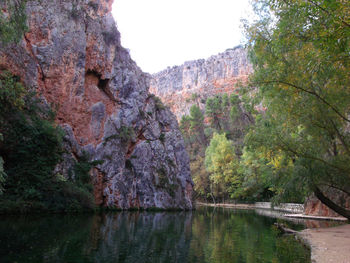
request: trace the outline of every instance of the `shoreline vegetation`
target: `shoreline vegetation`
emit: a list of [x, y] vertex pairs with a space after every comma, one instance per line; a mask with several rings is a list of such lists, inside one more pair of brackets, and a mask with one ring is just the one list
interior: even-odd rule
[[[350, 257], [350, 252], [348, 248], [348, 239], [350, 235], [350, 223], [338, 226], [317, 228], [310, 228], [300, 231], [292, 231], [295, 233], [287, 233], [289, 234], [293, 234], [297, 240], [310, 249], [311, 253], [311, 261], [317, 263], [342, 262], [347, 262]], [[196, 202], [196, 205], [201, 206], [218, 207], [222, 208], [241, 209], [267, 209], [254, 205], [256, 204], [229, 204], [223, 203], [215, 204], [199, 202]], [[303, 215], [299, 214], [295, 214], [291, 216], [287, 215], [283, 215], [285, 218], [292, 217], [302, 219], [321, 220], [344, 221], [342, 222], [349, 221], [343, 217], [327, 217]]]
[[278, 203], [292, 202], [303, 203], [307, 197], [313, 194], [325, 205], [340, 215], [350, 219], [350, 210], [348, 206], [350, 195], [350, 157], [349, 108], [350, 102], [349, 53], [350, 41], [349, 4], [338, 1], [320, 1], [319, 5], [312, 1], [256, 0], [251, 2], [257, 19], [253, 22], [244, 23], [247, 51], [253, 70], [247, 82], [237, 86], [231, 94], [217, 94], [202, 101], [198, 99], [199, 94], [193, 94], [193, 103], [188, 115], [183, 116], [180, 123], [190, 160], [194, 189], [198, 198], [216, 203], [232, 200], [252, 202], [257, 201], [270, 201]]
[[[289, 218], [309, 219], [314, 220], [325, 220], [344, 221], [344, 222], [349, 220], [344, 217], [340, 216], [338, 217], [324, 216], [310, 215], [306, 215], [302, 213], [299, 212], [301, 211], [294, 211], [294, 212], [289, 209], [283, 208], [283, 203], [273, 208], [272, 207], [268, 208], [266, 206], [271, 203], [267, 202], [249, 203], [245, 204], [237, 203], [216, 203], [218, 204], [200, 202], [196, 202], [196, 205], [202, 206], [219, 207], [225, 208], [242, 209], [262, 209], [273, 210], [283, 212], [288, 212], [288, 214], [283, 214], [284, 217]], [[263, 208], [262, 203], [266, 204]]]
[[102, 162], [92, 161], [86, 152], [77, 157], [68, 172], [64, 175], [56, 171], [56, 167], [64, 160], [63, 156], [66, 152], [64, 148], [64, 131], [54, 122], [55, 116], [52, 105], [48, 105], [33, 92], [31, 92], [20, 82], [19, 78], [8, 72], [0, 72], [0, 166], [0, 185], [0, 213], [21, 213], [51, 211], [87, 211], [95, 209], [92, 180], [90, 172], [93, 167]]

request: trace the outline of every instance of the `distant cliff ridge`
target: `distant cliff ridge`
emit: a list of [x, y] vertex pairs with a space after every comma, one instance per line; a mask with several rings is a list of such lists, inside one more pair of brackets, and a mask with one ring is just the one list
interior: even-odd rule
[[209, 58], [186, 62], [182, 65], [166, 69], [158, 73], [152, 75], [150, 87], [150, 92], [160, 97], [165, 104], [169, 106], [171, 110], [176, 116], [178, 120], [185, 114], [188, 114], [190, 108], [194, 103], [198, 104], [200, 108], [204, 109], [206, 99], [216, 94], [227, 93], [231, 93], [235, 91], [238, 83], [247, 81], [249, 75], [252, 71], [252, 65], [249, 63], [246, 50], [239, 46], [232, 49], [229, 49], [224, 52]]
[[[119, 33], [111, 13], [112, 0], [52, 0], [48, 1], [26, 0], [26, 9], [28, 30], [20, 43], [0, 48], [0, 70], [7, 70], [18, 76], [25, 85], [33, 88], [49, 103], [58, 104], [56, 121], [65, 131], [65, 149], [64, 160], [57, 168], [57, 172], [66, 176], [78, 158], [85, 152], [89, 153], [91, 160], [103, 160], [103, 164], [96, 166], [92, 174], [95, 198], [98, 205], [125, 209], [132, 208], [179, 208], [188, 209], [192, 208], [192, 189], [193, 183], [190, 176], [189, 160], [175, 116], [158, 101], [149, 91], [149, 75], [142, 72], [129, 55], [128, 51], [121, 46]], [[6, 12], [6, 3], [0, 2], [0, 12]]]

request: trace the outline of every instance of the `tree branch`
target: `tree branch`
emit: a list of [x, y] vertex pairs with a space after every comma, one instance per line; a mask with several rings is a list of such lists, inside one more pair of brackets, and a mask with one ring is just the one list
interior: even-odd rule
[[350, 151], [347, 144], [344, 139], [344, 138], [336, 126], [333, 120], [330, 120], [331, 123], [333, 127], [336, 132], [337, 135], [343, 146], [344, 147], [347, 154], [350, 155]]
[[314, 192], [315, 194], [318, 199], [325, 205], [333, 210], [337, 213], [345, 217], [350, 220], [350, 210], [348, 210], [338, 205], [323, 194], [321, 190], [316, 186], [315, 185]]
[[336, 189], [345, 193], [350, 196], [350, 191], [345, 190], [339, 187], [332, 184], [328, 184], [326, 183], [323, 185], [325, 185], [332, 188]]
[[[317, 7], [324, 12], [331, 16], [332, 15], [329, 11], [322, 7], [320, 5], [315, 2], [311, 0], [306, 0], [310, 3]], [[350, 24], [345, 21], [340, 17], [338, 17], [345, 26], [350, 27]]]
[[297, 89], [314, 96], [322, 102], [328, 106], [338, 115], [344, 120], [348, 122], [350, 122], [350, 119], [347, 118], [339, 112], [339, 110], [333, 106], [318, 94], [316, 92], [312, 91], [306, 89], [291, 83], [285, 81], [279, 80], [271, 80], [269, 81], [264, 81], [256, 83], [256, 85], [263, 84], [273, 84], [277, 83], [278, 84], [282, 84], [293, 87], [293, 88]]
[[297, 151], [292, 149], [287, 143], [283, 141], [279, 134], [276, 134], [277, 139], [283, 144], [279, 146], [282, 148], [282, 149], [292, 153], [296, 156], [298, 157], [302, 157], [308, 159], [321, 162], [322, 163], [339, 171], [345, 173], [349, 173], [350, 171], [348, 170], [344, 170], [344, 169], [334, 165], [320, 158], [306, 154], [298, 152]]

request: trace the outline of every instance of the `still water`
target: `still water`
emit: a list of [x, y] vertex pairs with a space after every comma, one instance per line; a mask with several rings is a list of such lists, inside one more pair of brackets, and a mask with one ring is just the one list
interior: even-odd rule
[[273, 227], [275, 219], [259, 215], [254, 210], [240, 210], [226, 209], [200, 208], [192, 212], [120, 212], [92, 215], [64, 215], [13, 217], [0, 217], [0, 262], [31, 262], [35, 263], [42, 262], [68, 263], [73, 262], [99, 262], [103, 263], [116, 262], [223, 262], [248, 263], [263, 262], [309, 262], [310, 254], [303, 246], [291, 237], [282, 237], [277, 235]]

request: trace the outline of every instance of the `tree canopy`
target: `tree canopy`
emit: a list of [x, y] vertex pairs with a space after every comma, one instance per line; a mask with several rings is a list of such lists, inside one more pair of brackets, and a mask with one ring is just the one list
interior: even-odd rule
[[[248, 51], [254, 70], [250, 77], [248, 85], [244, 86], [239, 96], [233, 95], [214, 96], [206, 101], [204, 130], [210, 144], [205, 152], [205, 161], [207, 172], [206, 187], [201, 183], [202, 191], [214, 193], [207, 184], [226, 181], [225, 189], [234, 199], [302, 202], [312, 191], [325, 204], [340, 214], [350, 218], [350, 212], [339, 203], [335, 203], [327, 193], [337, 191], [339, 195], [350, 195], [350, 13], [350, 5], [348, 1], [278, 0], [253, 0], [253, 6], [257, 15], [255, 21], [245, 23]], [[196, 163], [195, 179], [198, 170], [203, 175], [203, 169], [197, 169], [199, 160], [194, 154], [192, 164]], [[248, 122], [242, 126], [242, 116], [246, 116]], [[226, 175], [233, 181], [223, 179]]]
[[214, 133], [213, 137], [210, 142], [210, 144], [206, 150], [205, 157], [205, 164], [207, 169], [210, 174], [210, 179], [212, 183], [224, 193], [232, 194], [240, 183], [240, 177], [237, 171], [238, 165], [238, 161], [236, 156], [234, 147], [232, 141], [228, 140], [225, 134]]
[[[195, 184], [194, 188], [198, 198], [216, 201], [222, 201], [231, 197], [238, 185], [238, 165], [239, 157], [242, 153], [245, 130], [249, 122], [247, 119], [248, 113], [243, 110], [240, 97], [236, 94], [218, 94], [214, 96], [206, 99], [205, 109], [201, 110], [196, 104], [191, 107], [190, 111], [190, 115], [183, 116], [180, 123], [180, 128], [184, 136], [186, 147], [190, 155], [190, 161], [192, 177]], [[216, 161], [212, 165], [206, 166], [204, 162], [211, 162], [212, 159]], [[219, 142], [220, 148], [213, 147]]]
[[[251, 151], [257, 151], [263, 147], [268, 148], [270, 158], [278, 158], [283, 156], [285, 163], [279, 166], [273, 165], [278, 170], [285, 170], [280, 176], [286, 176], [300, 182], [316, 194], [318, 198], [339, 213], [350, 218], [350, 212], [345, 212], [328, 198], [324, 194], [328, 187], [337, 189], [344, 193], [350, 193], [350, 137], [349, 133], [350, 81], [349, 75], [350, 69], [350, 40], [349, 1], [294, 1], [260, 0], [253, 3], [259, 19], [246, 27], [250, 57], [254, 67], [254, 73], [251, 78], [251, 86], [259, 87], [258, 95], [260, 101], [267, 109], [250, 134], [247, 140]], [[289, 180], [285, 180], [286, 186], [290, 185]]]

